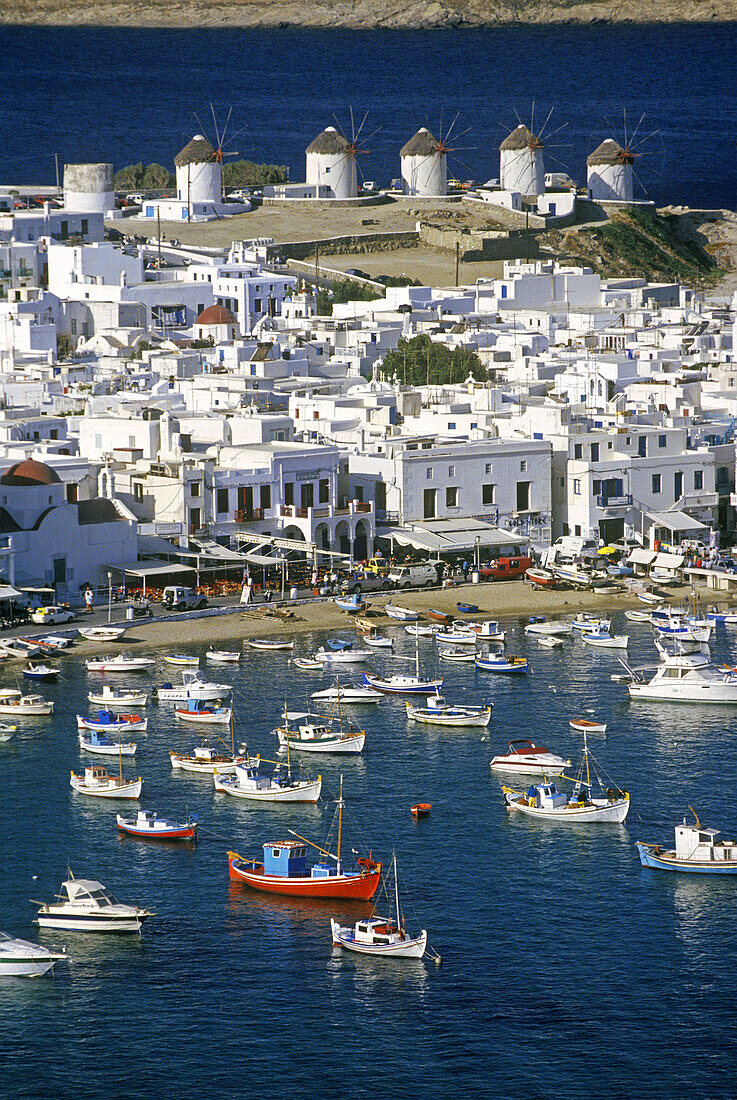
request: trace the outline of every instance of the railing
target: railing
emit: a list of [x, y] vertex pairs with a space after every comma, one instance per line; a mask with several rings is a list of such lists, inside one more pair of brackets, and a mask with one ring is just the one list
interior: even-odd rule
[[238, 509], [235, 513], [235, 520], [242, 523], [254, 520], [262, 520], [264, 517], [264, 509], [260, 508], [255, 508], [251, 509]]
[[613, 507], [629, 507], [632, 503], [632, 494], [621, 494], [613, 495], [601, 494], [596, 497], [597, 506], [602, 508]]

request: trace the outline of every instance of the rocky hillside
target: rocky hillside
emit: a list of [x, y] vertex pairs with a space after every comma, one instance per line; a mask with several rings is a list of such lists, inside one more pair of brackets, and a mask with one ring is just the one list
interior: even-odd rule
[[465, 27], [510, 24], [734, 21], [737, 17], [737, 0], [561, 0], [375, 0], [246, 0], [79, 0], [0, 0], [0, 24], [68, 24], [188, 27], [242, 26], [277, 27], [290, 26], [407, 29]]

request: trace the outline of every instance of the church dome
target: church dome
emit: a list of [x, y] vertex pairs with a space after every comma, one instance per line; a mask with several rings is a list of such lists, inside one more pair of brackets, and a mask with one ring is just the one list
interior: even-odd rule
[[200, 313], [195, 322], [196, 325], [212, 326], [221, 325], [233, 325], [237, 324], [237, 320], [231, 311], [219, 304], [215, 304], [208, 307]]
[[61, 480], [57, 473], [47, 464], [28, 458], [9, 467], [0, 477], [0, 484], [8, 486], [31, 486], [60, 484]]

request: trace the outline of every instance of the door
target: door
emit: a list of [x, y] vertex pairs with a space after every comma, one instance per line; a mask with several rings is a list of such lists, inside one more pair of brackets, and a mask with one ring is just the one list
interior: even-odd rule
[[436, 517], [436, 497], [437, 491], [434, 489], [424, 489], [424, 507], [423, 514], [425, 519], [431, 519]]
[[677, 470], [674, 474], [674, 495], [675, 501], [679, 500], [683, 493], [683, 472]]
[[530, 481], [523, 481], [521, 482], [517, 482], [517, 489], [516, 494], [517, 500], [516, 511], [529, 511], [529, 499]]
[[54, 587], [66, 584], [66, 559], [62, 557], [53, 559], [53, 583]]

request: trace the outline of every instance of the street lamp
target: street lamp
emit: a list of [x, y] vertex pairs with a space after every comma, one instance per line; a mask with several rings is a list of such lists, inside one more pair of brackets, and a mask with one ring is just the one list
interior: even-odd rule
[[478, 574], [480, 567], [479, 554], [480, 540], [480, 536], [476, 534], [475, 539], [475, 569]]
[[108, 622], [110, 623], [112, 620], [112, 574], [109, 570], [107, 573], [108, 581], [109, 594], [108, 607]]

